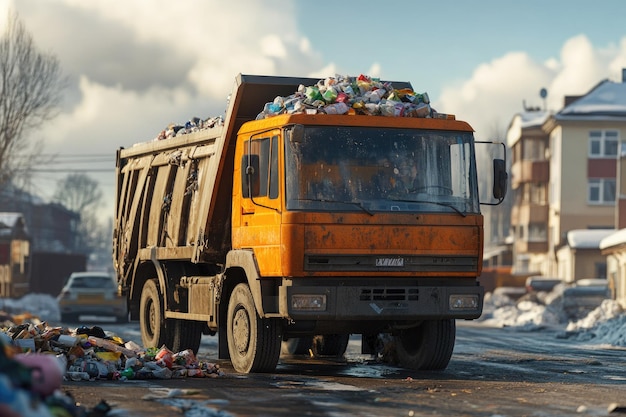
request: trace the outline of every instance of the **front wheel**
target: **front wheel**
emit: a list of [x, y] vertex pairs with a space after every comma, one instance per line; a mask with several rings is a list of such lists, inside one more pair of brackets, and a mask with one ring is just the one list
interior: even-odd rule
[[235, 370], [242, 373], [263, 372], [273, 372], [277, 366], [281, 351], [282, 335], [280, 328], [280, 322], [276, 319], [266, 319], [258, 317], [250, 289], [247, 284], [242, 283], [235, 286], [230, 296], [227, 315], [227, 330], [228, 348], [232, 364]]
[[411, 369], [420, 370], [441, 370], [446, 368], [451, 358], [455, 342], [455, 338], [456, 328], [454, 319], [447, 319], [443, 320], [430, 320], [424, 321], [421, 325], [400, 331], [395, 337], [395, 345], [397, 358], [401, 366]]

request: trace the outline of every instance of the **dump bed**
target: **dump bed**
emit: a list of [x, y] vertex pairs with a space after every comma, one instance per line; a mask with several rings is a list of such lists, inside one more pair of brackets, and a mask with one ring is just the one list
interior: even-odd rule
[[209, 261], [220, 262], [230, 247], [230, 224], [233, 159], [237, 131], [243, 123], [255, 119], [266, 103], [274, 100], [278, 96], [288, 96], [296, 92], [300, 84], [313, 86], [318, 79], [286, 77], [241, 75], [237, 77], [226, 111], [223, 126], [157, 141], [142, 143], [127, 149], [119, 149], [117, 156], [117, 188], [114, 233], [114, 262], [119, 273], [127, 275], [132, 265], [155, 256], [160, 260], [191, 260], [195, 262]]

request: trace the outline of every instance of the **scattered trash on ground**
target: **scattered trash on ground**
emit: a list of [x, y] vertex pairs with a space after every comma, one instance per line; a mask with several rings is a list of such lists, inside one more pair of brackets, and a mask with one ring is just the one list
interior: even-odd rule
[[[28, 313], [12, 315], [0, 311], [0, 415], [10, 417], [45, 417], [49, 416], [88, 417], [105, 416], [111, 408], [103, 401], [92, 410], [88, 410], [76, 404], [70, 396], [61, 392], [63, 381], [131, 380], [137, 379], [210, 378], [224, 376], [217, 363], [198, 361], [193, 351], [189, 349], [179, 352], [173, 352], [165, 346], [144, 349], [132, 341], [126, 341], [99, 326], [70, 328], [50, 326], [36, 316]], [[60, 414], [59, 409], [65, 410]]]

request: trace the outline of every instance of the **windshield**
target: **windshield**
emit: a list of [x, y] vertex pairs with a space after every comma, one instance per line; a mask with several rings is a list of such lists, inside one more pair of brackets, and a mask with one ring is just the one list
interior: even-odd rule
[[363, 210], [367, 212], [384, 211], [434, 212], [479, 213], [479, 207], [472, 140], [472, 134], [468, 132], [458, 132], [406, 129], [393, 130], [371, 127], [306, 126], [301, 139], [285, 141], [286, 169], [286, 202], [288, 210], [343, 211]]

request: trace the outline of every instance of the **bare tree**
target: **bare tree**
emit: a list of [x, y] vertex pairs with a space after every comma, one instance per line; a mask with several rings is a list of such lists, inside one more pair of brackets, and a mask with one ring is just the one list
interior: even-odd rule
[[97, 181], [84, 174], [76, 173], [67, 176], [57, 184], [57, 188], [53, 197], [53, 201], [58, 203], [70, 210], [79, 213], [80, 217], [80, 223], [77, 229], [79, 234], [78, 238], [79, 250], [84, 253], [88, 254], [99, 249], [101, 245], [109, 243], [103, 237], [106, 233], [98, 221], [97, 212], [102, 202], [103, 194]]
[[58, 107], [65, 84], [65, 80], [62, 76], [58, 60], [55, 56], [39, 52], [16, 12], [9, 12], [6, 30], [0, 39], [0, 187], [10, 181], [16, 179], [16, 172], [20, 173], [20, 179], [25, 180], [28, 176], [29, 168], [36, 164], [42, 155], [40, 141], [27, 140], [26, 133], [37, 128], [57, 115]]

